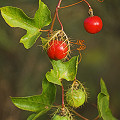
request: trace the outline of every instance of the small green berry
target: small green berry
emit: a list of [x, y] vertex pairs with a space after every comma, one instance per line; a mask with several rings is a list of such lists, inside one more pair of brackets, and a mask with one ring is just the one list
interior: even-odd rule
[[81, 89], [76, 89], [78, 90], [73, 89], [69, 89], [66, 94], [66, 100], [69, 105], [76, 108], [84, 104], [84, 103], [86, 99], [86, 93]]
[[67, 116], [64, 116], [56, 115], [51, 119], [54, 120], [69, 120], [71, 119]]

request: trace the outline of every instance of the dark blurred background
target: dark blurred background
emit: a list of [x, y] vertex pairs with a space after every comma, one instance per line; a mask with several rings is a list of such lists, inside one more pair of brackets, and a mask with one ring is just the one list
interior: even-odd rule
[[[94, 10], [94, 14], [102, 18], [103, 22], [103, 27], [102, 31], [96, 34], [91, 34], [87, 33], [84, 29], [83, 22], [88, 16], [88, 6], [84, 2], [72, 7], [59, 10], [59, 15], [64, 27], [64, 30], [68, 36], [72, 40], [84, 39], [87, 47], [82, 53], [82, 60], [79, 65], [77, 79], [84, 83], [88, 89], [89, 95], [88, 103], [84, 104], [86, 105], [80, 109], [77, 109], [77, 111], [91, 120], [99, 114], [93, 104], [96, 104], [97, 95], [100, 91], [100, 78], [102, 77], [107, 85], [108, 91], [110, 95], [110, 107], [114, 116], [120, 119], [120, 57], [120, 14], [119, 16], [120, 8], [120, 0], [104, 0], [103, 4], [95, 0], [88, 0]], [[43, 52], [42, 47], [37, 47], [37, 45], [41, 44], [40, 39], [38, 39], [35, 45], [31, 49], [27, 50], [19, 42], [20, 38], [27, 32], [25, 30], [18, 28], [12, 28], [8, 26], [0, 14], [0, 120], [25, 120], [30, 114], [30, 112], [23, 111], [15, 107], [12, 103], [9, 96], [28, 96], [42, 93], [41, 92], [41, 83], [44, 76], [46, 72], [52, 68], [47, 55]], [[7, 6], [12, 6], [21, 8], [28, 16], [33, 17], [35, 12], [38, 7], [38, 0], [0, 0], [0, 7]], [[53, 18], [55, 8], [59, 0], [41, 0], [46, 4], [47, 4], [52, 13], [51, 13]], [[63, 0], [62, 5], [63, 6], [74, 3], [80, 0]], [[48, 113], [40, 117], [39, 120], [46, 119], [50, 119]], [[60, 26], [56, 20], [54, 29], [60, 29]], [[79, 54], [79, 52], [75, 52], [73, 51], [71, 56]], [[59, 86], [57, 95], [60, 96], [61, 92]], [[61, 102], [61, 97], [57, 97], [57, 102]], [[81, 120], [80, 117], [76, 119]], [[44, 34], [41, 36], [45, 37]]]

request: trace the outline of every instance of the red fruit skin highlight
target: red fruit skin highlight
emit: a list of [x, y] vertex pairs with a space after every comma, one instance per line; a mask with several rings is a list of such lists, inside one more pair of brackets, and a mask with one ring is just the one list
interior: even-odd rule
[[60, 60], [66, 57], [68, 50], [67, 44], [63, 41], [53, 40], [51, 42], [50, 40], [48, 51], [47, 49], [47, 53], [49, 57], [50, 58], [54, 60]]
[[91, 16], [93, 17], [89, 17], [85, 19], [84, 23], [84, 27], [87, 32], [93, 34], [98, 33], [100, 30], [101, 32], [101, 30], [103, 26], [103, 24], [101, 18], [97, 16]]

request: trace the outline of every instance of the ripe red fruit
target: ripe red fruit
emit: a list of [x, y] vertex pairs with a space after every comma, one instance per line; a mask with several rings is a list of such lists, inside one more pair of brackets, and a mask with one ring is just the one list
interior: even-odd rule
[[51, 40], [53, 41], [50, 41], [49, 45], [50, 45], [47, 51], [47, 53], [49, 57], [50, 58], [55, 60], [59, 60], [65, 58], [66, 54], [67, 56], [68, 48], [67, 43], [63, 42], [65, 41]]
[[94, 16], [86, 18], [84, 22], [84, 26], [85, 30], [89, 33], [94, 34], [98, 32], [102, 29], [103, 24], [101, 18], [97, 16]]

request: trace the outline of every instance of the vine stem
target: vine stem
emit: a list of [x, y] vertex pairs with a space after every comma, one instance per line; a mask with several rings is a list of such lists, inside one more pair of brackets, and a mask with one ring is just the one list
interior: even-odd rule
[[56, 15], [56, 11], [55, 11], [53, 19], [50, 30], [50, 34], [52, 32], [55, 21], [57, 13]]
[[62, 87], [62, 108], [66, 107], [65, 106], [64, 103], [64, 88], [62, 83], [61, 81]]
[[58, 12], [58, 8], [56, 8], [56, 12], [57, 18], [59, 22], [59, 23], [61, 26], [61, 30], [63, 30], [63, 26], [59, 18]]
[[60, 8], [60, 9], [70, 7], [78, 4], [84, 1], [88, 6], [90, 10], [91, 8], [91, 7], [89, 3], [85, 0], [80, 0], [79, 2], [75, 3], [72, 4], [67, 6], [61, 7]]
[[63, 26], [59, 18], [58, 14], [58, 10], [60, 7], [62, 0], [59, 0], [58, 4], [55, 11], [53, 19], [50, 30], [50, 32], [52, 32], [55, 21], [57, 15], [57, 18], [61, 26], [62, 31], [63, 30]]
[[93, 120], [98, 120], [99, 118], [99, 114], [98, 116]]
[[82, 0], [88, 5], [89, 9], [92, 9], [89, 3], [85, 0]]

